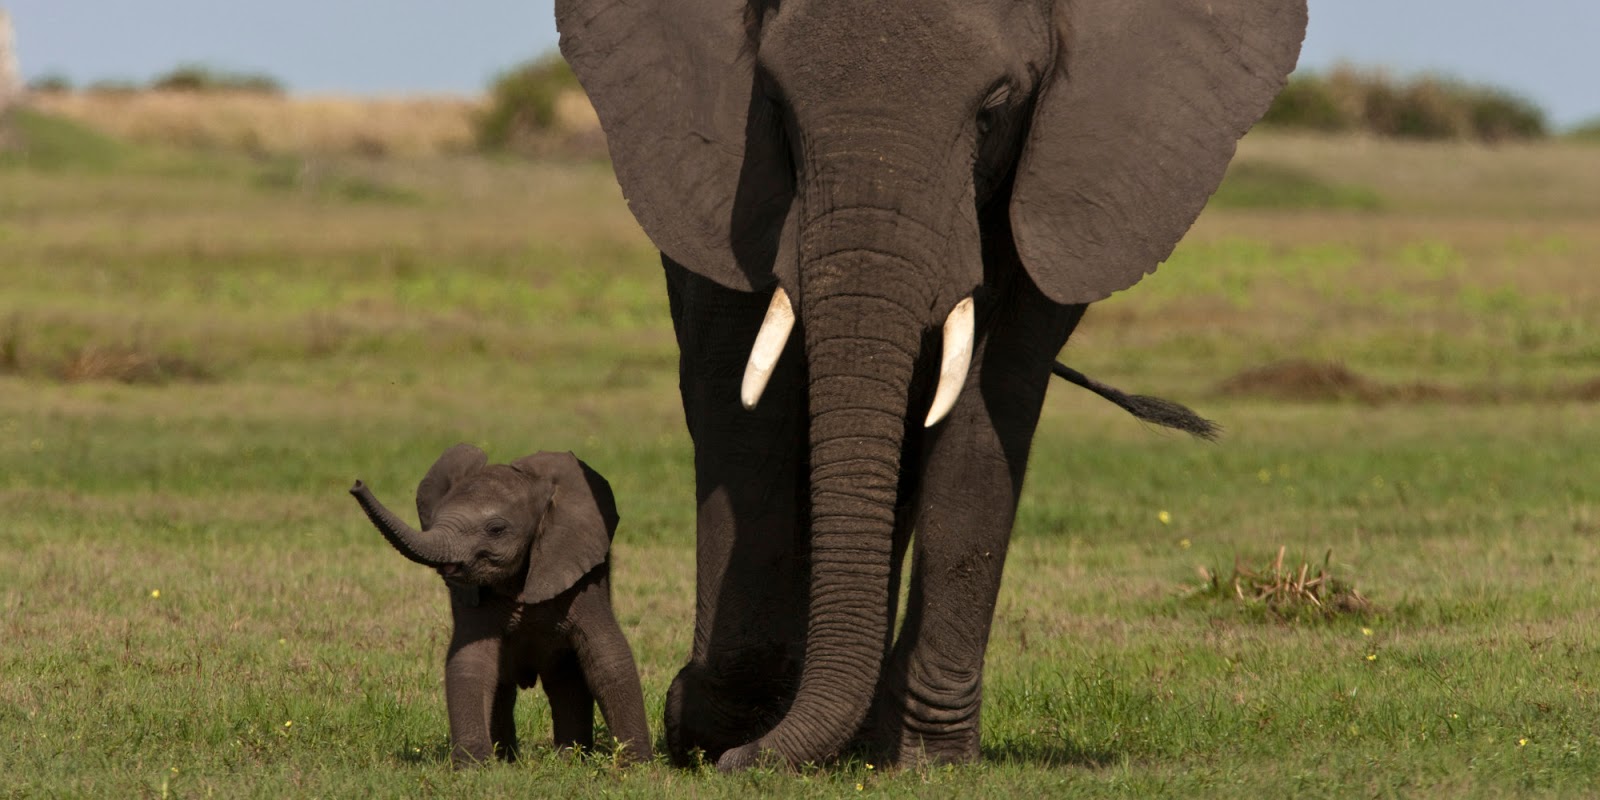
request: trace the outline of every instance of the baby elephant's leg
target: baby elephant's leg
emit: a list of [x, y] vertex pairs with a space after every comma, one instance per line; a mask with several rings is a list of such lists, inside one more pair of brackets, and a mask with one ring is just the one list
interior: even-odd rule
[[569, 653], [556, 661], [550, 668], [540, 674], [540, 678], [550, 705], [555, 744], [559, 749], [578, 748], [589, 751], [593, 746], [593, 720], [594, 698], [584, 678], [575, 655]]
[[452, 747], [452, 763], [457, 768], [469, 767], [489, 761], [495, 756], [491, 733], [491, 719], [497, 687], [500, 683], [499, 664], [500, 642], [498, 638], [473, 636], [473, 632], [458, 625], [447, 656], [445, 673], [446, 699]]
[[496, 755], [505, 761], [514, 762], [517, 758], [518, 746], [514, 712], [518, 689], [515, 683], [507, 682], [499, 685], [496, 690], [491, 711], [490, 730], [491, 738]]
[[573, 642], [584, 679], [598, 702], [610, 735], [616, 742], [619, 761], [626, 763], [650, 760], [652, 752], [639, 675], [632, 652], [616, 619], [609, 600], [609, 590], [606, 581], [598, 581], [585, 587], [572, 605]]

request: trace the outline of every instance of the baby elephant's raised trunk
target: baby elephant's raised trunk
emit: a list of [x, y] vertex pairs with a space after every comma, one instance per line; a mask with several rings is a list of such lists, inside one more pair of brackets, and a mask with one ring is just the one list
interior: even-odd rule
[[432, 531], [418, 531], [381, 504], [362, 481], [357, 480], [350, 490], [370, 520], [396, 550], [412, 561], [436, 569], [452, 562], [442, 537]]

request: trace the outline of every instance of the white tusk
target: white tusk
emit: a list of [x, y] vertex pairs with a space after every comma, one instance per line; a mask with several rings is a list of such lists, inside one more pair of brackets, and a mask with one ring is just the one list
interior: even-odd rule
[[974, 304], [972, 298], [968, 297], [957, 304], [950, 313], [943, 326], [943, 345], [940, 375], [935, 395], [924, 426], [931, 427], [941, 421], [950, 411], [960, 395], [970, 367], [973, 352], [974, 334]]
[[745, 410], [753, 409], [759, 401], [785, 347], [795, 322], [794, 311], [785, 290], [781, 287], [776, 290], [752, 349], [741, 386], [741, 401]]

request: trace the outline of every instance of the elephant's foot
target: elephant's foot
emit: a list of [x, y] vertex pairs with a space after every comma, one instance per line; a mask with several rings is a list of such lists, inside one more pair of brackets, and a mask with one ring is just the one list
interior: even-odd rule
[[933, 680], [915, 669], [909, 678], [902, 672], [887, 676], [879, 692], [869, 719], [857, 740], [857, 745], [868, 757], [903, 766], [970, 763], [978, 761], [981, 707], [981, 674], [943, 671]]
[[497, 754], [495, 749], [489, 742], [474, 742], [470, 743], [457, 743], [452, 746], [451, 759], [452, 770], [468, 770], [491, 764], [495, 762]]
[[789, 762], [776, 751], [764, 748], [759, 740], [727, 750], [716, 762], [718, 772], [727, 773], [739, 772], [759, 767], [771, 769], [780, 769], [790, 766]]
[[[664, 726], [667, 749], [672, 762], [679, 767], [694, 766], [698, 759], [719, 764], [726, 754], [765, 735], [781, 718], [791, 694], [780, 686], [761, 686], [739, 682], [713, 675], [704, 667], [691, 664], [681, 669], [668, 690]], [[757, 751], [752, 750], [749, 757], [753, 763]]]

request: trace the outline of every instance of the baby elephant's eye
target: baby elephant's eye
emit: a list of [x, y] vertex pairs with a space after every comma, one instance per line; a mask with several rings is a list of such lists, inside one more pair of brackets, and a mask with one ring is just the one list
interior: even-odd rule
[[504, 534], [509, 528], [509, 524], [502, 520], [496, 520], [488, 523], [485, 528], [487, 534], [491, 536], [498, 536]]

